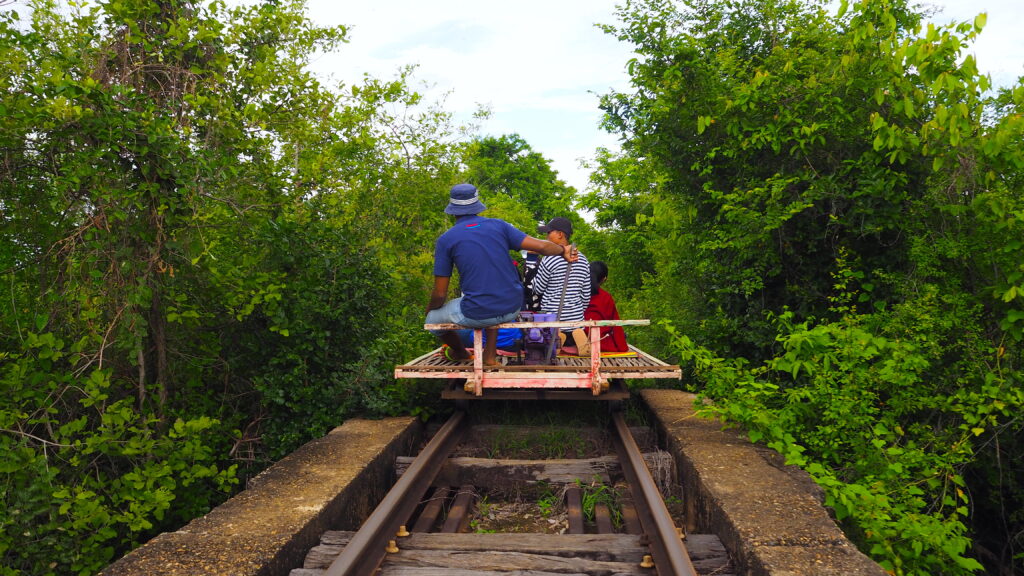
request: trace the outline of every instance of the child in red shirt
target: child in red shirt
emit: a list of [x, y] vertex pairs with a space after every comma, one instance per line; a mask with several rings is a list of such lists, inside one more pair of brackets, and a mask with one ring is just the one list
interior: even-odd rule
[[[592, 287], [590, 301], [584, 316], [586, 320], [620, 320], [614, 298], [600, 286], [607, 280], [608, 272], [608, 266], [602, 261], [593, 261], [589, 263]], [[623, 328], [619, 326], [601, 327], [601, 352], [629, 352]]]

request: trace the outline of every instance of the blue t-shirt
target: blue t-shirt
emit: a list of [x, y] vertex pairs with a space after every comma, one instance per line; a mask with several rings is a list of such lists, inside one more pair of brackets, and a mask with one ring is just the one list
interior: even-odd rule
[[453, 267], [458, 269], [463, 297], [461, 304], [462, 313], [469, 318], [483, 320], [520, 310], [522, 306], [523, 292], [521, 281], [509, 252], [520, 249], [526, 234], [504, 221], [475, 215], [459, 218], [455, 225], [438, 238], [435, 248], [434, 276], [449, 277], [453, 274]]

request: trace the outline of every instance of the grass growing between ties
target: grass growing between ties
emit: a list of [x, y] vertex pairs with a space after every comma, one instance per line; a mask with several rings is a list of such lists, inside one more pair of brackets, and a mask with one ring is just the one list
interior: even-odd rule
[[607, 505], [614, 527], [618, 530], [623, 526], [619, 488], [603, 484], [598, 478], [588, 483], [578, 479], [574, 484], [542, 485], [533, 499], [485, 495], [478, 501], [474, 517], [469, 524], [474, 533], [533, 533], [556, 534], [565, 533], [568, 528], [568, 510], [566, 504], [566, 491], [573, 486], [580, 490], [582, 509], [588, 532], [595, 532], [598, 505]]
[[542, 426], [538, 427], [500, 427], [486, 432], [480, 440], [483, 451], [487, 458], [502, 459], [552, 459], [579, 458], [594, 454], [600, 442], [594, 436], [581, 429], [558, 426]]
[[619, 503], [620, 495], [616, 488], [602, 483], [596, 479], [587, 485], [578, 479], [575, 484], [581, 489], [581, 498], [584, 517], [588, 524], [594, 524], [596, 520], [596, 512], [598, 505], [603, 504], [608, 508], [614, 527], [619, 528], [622, 524], [622, 515]]
[[573, 427], [603, 426], [607, 421], [607, 410], [604, 402], [506, 401], [508, 402], [480, 402], [473, 405], [472, 412], [475, 424], [511, 425], [520, 426], [548, 426]]

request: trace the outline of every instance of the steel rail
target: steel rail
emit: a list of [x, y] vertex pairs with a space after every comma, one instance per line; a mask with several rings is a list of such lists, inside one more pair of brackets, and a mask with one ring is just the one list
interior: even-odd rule
[[339, 556], [326, 570], [325, 576], [372, 576], [386, 556], [386, 547], [389, 540], [395, 539], [395, 534], [413, 513], [447, 458], [458, 443], [464, 431], [465, 411], [457, 411], [433, 437], [345, 547]]
[[614, 412], [612, 416], [615, 429], [617, 433], [613, 436], [623, 472], [631, 488], [640, 490], [632, 492], [636, 508], [645, 533], [649, 536], [649, 542], [658, 576], [696, 576], [697, 573], [693, 566], [679, 532], [644, 461], [640, 450], [630, 432], [622, 412]]

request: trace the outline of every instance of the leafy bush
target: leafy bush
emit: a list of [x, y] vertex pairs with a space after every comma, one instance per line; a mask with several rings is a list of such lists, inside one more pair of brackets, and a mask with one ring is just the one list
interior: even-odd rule
[[[987, 16], [941, 26], [926, 22], [927, 15], [906, 0], [839, 2], [834, 10], [817, 2], [763, 0], [679, 3], [639, 0], [619, 9], [620, 23], [605, 30], [634, 46], [638, 56], [629, 64], [633, 91], [604, 96], [605, 125], [625, 137], [622, 154], [599, 157], [598, 190], [587, 199], [590, 206], [609, 213], [615, 226], [607, 233], [625, 245], [643, 233], [653, 270], [642, 276], [635, 300], [678, 328], [673, 348], [694, 363], [698, 387], [715, 400], [715, 413], [743, 426], [813, 472], [854, 539], [895, 573], [962, 573], [979, 569], [979, 558], [993, 571], [1018, 569], [1022, 525], [1014, 523], [1019, 467], [999, 464], [1019, 460], [1021, 423], [1012, 416], [1020, 406], [1022, 310], [1021, 193], [1024, 182], [1024, 85], [994, 90], [966, 49], [983, 31]], [[972, 537], [981, 531], [991, 540], [971, 550]], [[985, 508], [974, 507], [970, 494], [985, 494]], [[998, 473], [984, 474], [980, 462], [995, 463]]]
[[447, 191], [462, 161], [446, 112], [413, 110], [423, 98], [407, 86], [407, 71], [397, 79], [328, 90], [307, 68], [311, 58], [344, 42], [344, 27], [319, 28], [306, 18], [302, 1], [270, 2], [230, 7], [224, 3], [123, 1], [61, 7], [48, 0], [32, 0], [29, 10], [0, 10], [0, 110], [0, 178], [6, 183], [0, 205], [0, 273], [4, 288], [0, 320], [0, 549], [4, 574], [89, 574], [157, 531], [176, 528], [228, 496], [238, 474], [253, 473], [279, 455], [357, 414], [381, 415], [411, 408], [421, 390], [395, 384], [390, 372], [396, 357], [427, 341], [418, 324], [427, 293], [429, 245], [443, 221]]
[[785, 456], [788, 463], [803, 466], [826, 491], [827, 502], [850, 535], [887, 568], [897, 574], [967, 574], [982, 566], [967, 554], [972, 542], [968, 528], [969, 504], [963, 473], [980, 448], [975, 439], [1014, 420], [1014, 415], [1024, 408], [1024, 395], [1014, 377], [988, 372], [984, 382], [965, 382], [963, 387], [947, 390], [948, 380], [935, 378], [937, 354], [916, 341], [934, 342], [931, 326], [921, 325], [922, 332], [891, 337], [880, 335], [876, 323], [892, 320], [884, 315], [848, 315], [835, 322], [794, 322], [794, 315], [787, 311], [775, 319], [781, 351], [757, 367], [741, 359], [721, 359], [670, 327], [676, 347], [705, 383], [703, 394], [715, 400], [707, 412], [748, 429], [751, 441], [762, 441]]
[[0, 555], [5, 574], [92, 574], [135, 545], [168, 528], [175, 527], [207, 511], [235, 486], [235, 467], [219, 465], [226, 432], [211, 418], [179, 419], [164, 429], [155, 418], [140, 415], [134, 405], [136, 398], [119, 396], [120, 386], [111, 380], [110, 371], [80, 363], [82, 343], [67, 345], [51, 333], [27, 333], [24, 353], [4, 355], [0, 374], [0, 508]]

